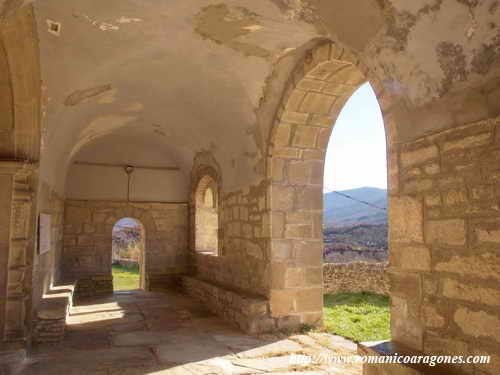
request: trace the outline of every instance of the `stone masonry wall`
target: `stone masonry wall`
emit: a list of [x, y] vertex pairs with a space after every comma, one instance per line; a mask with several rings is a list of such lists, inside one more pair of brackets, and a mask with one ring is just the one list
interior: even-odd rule
[[111, 275], [112, 229], [116, 222], [122, 218], [127, 217], [133, 218], [144, 224], [146, 244], [145, 249], [146, 289], [161, 287], [163, 283], [168, 283], [174, 279], [178, 279], [178, 275], [186, 271], [188, 262], [188, 223], [187, 204], [151, 203], [136, 203], [101, 201], [66, 201], [65, 218], [63, 268], [64, 278], [70, 280], [92, 278]]
[[390, 164], [389, 174], [397, 183], [390, 192], [389, 212], [390, 218], [390, 262], [392, 335], [393, 340], [425, 353], [456, 355], [487, 354], [492, 355], [492, 364], [488, 367], [464, 366], [461, 371], [467, 374], [498, 374], [500, 369], [500, 345], [500, 264], [500, 140], [500, 117], [455, 128], [423, 137], [413, 142], [399, 144], [389, 156], [395, 161]]
[[367, 291], [384, 295], [389, 295], [389, 279], [386, 272], [387, 264], [382, 263], [351, 262], [353, 263], [327, 263], [323, 265], [324, 294], [333, 294], [341, 292], [360, 292]]
[[42, 297], [50, 288], [54, 284], [60, 279], [61, 259], [63, 248], [64, 214], [64, 200], [48, 188], [45, 184], [41, 184], [39, 194], [38, 204], [40, 213], [51, 215], [51, 234], [50, 232], [51, 243], [49, 251], [42, 254], [36, 253], [34, 260], [33, 283], [33, 308], [36, 309], [38, 303]]
[[[268, 205], [266, 199], [266, 187], [264, 183], [231, 193], [224, 193], [220, 167], [212, 154], [208, 152], [202, 152], [195, 157], [191, 183], [190, 242], [196, 276], [198, 278], [232, 290], [239, 290], [251, 295], [267, 297], [268, 293], [269, 273], [268, 266], [268, 248], [270, 232], [270, 224], [268, 218]], [[197, 254], [195, 243], [195, 216], [197, 201], [197, 195], [200, 185], [209, 176], [211, 180], [219, 215], [218, 228], [218, 256]]]
[[263, 189], [254, 188], [247, 191], [226, 194], [221, 201], [220, 219], [222, 231], [219, 232], [222, 240], [221, 256], [217, 256], [197, 254], [195, 258], [197, 277], [231, 289], [238, 289], [254, 295], [266, 296], [267, 290], [268, 276], [266, 272], [266, 266], [268, 237], [266, 237], [265, 222], [265, 197]]

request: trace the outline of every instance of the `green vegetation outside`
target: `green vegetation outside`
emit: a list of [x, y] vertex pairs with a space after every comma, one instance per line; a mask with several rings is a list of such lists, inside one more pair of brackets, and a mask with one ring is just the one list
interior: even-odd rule
[[139, 267], [128, 268], [117, 265], [112, 265], [113, 285], [114, 291], [127, 290], [134, 290], [140, 288], [140, 276]]
[[360, 293], [340, 293], [333, 295], [324, 295], [324, 322], [327, 332], [346, 337], [358, 342], [386, 340], [390, 339], [390, 308], [389, 297], [366, 292]]

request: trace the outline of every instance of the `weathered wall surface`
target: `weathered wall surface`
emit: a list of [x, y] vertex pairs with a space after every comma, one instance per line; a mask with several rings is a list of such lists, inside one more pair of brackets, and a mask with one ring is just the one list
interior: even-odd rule
[[[222, 181], [220, 168], [214, 156], [206, 151], [196, 156], [191, 178], [191, 235], [190, 239], [195, 268], [198, 278], [232, 289], [240, 290], [252, 295], [267, 296], [268, 290], [269, 274], [267, 268], [268, 255], [267, 251], [270, 233], [267, 217], [266, 188], [264, 184], [240, 191], [229, 193], [224, 193], [224, 186]], [[196, 254], [195, 226], [196, 222], [195, 214], [197, 202], [196, 195], [201, 181], [208, 176], [213, 180], [217, 187], [217, 197], [219, 218], [218, 245], [218, 256]]]
[[333, 294], [341, 292], [360, 292], [367, 291], [384, 295], [389, 295], [389, 278], [386, 272], [387, 267], [387, 263], [377, 263], [354, 262], [350, 263], [324, 263], [323, 268], [324, 294]]
[[195, 218], [196, 222], [196, 251], [201, 252], [211, 252], [217, 255], [218, 247], [218, 226], [219, 222], [218, 213], [218, 208], [201, 207], [197, 209]]
[[161, 285], [162, 281], [168, 282], [171, 278], [180, 273], [185, 272], [188, 260], [188, 222], [187, 204], [145, 203], [134, 203], [103, 201], [83, 201], [67, 200], [65, 206], [65, 220], [63, 266], [63, 278], [68, 279], [86, 279], [98, 276], [111, 276], [112, 230], [116, 222], [122, 218], [127, 217], [136, 219], [144, 225], [146, 242], [145, 251], [146, 288], [150, 288], [150, 283]]
[[38, 204], [38, 209], [39, 213], [50, 214], [52, 227], [50, 235], [51, 241], [49, 251], [41, 254], [37, 251], [34, 258], [33, 287], [33, 308], [35, 309], [44, 293], [48, 291], [50, 287], [60, 279], [61, 273], [61, 258], [63, 250], [64, 214], [64, 201], [54, 192], [49, 189], [44, 183], [39, 187]]
[[[500, 118], [493, 118], [440, 132], [397, 146], [394, 157], [398, 159], [389, 173], [398, 176], [399, 184], [391, 191], [390, 206], [390, 269], [392, 311], [392, 339], [416, 349], [435, 354], [491, 354], [493, 363], [489, 369], [481, 368], [487, 374], [498, 373], [500, 362], [498, 355], [500, 337], [494, 327], [500, 327], [500, 258], [498, 251], [500, 240], [499, 182], [500, 140]], [[463, 368], [464, 373], [472, 371], [471, 367]]]
[[135, 168], [130, 177], [130, 186], [127, 174], [123, 167], [117, 167], [73, 164], [68, 174], [66, 195], [68, 199], [79, 200], [101, 200], [126, 201], [128, 193], [130, 200], [144, 202], [188, 202], [188, 189], [186, 177], [178, 171]]
[[3, 330], [5, 326], [5, 309], [7, 298], [7, 282], [9, 262], [10, 228], [11, 214], [12, 186], [12, 176], [7, 174], [2, 174], [0, 177], [0, 210], [4, 213], [0, 217], [0, 299], [0, 328], [3, 336]]

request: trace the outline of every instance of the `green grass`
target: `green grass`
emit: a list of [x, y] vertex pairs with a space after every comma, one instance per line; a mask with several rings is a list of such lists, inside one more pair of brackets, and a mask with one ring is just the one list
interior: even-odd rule
[[119, 265], [113, 265], [112, 268], [113, 282], [113, 286], [114, 290], [130, 290], [139, 289], [140, 285], [140, 275], [138, 266], [134, 268], [129, 268], [123, 267]]
[[340, 293], [333, 295], [324, 295], [324, 321], [326, 330], [330, 333], [346, 337], [358, 342], [386, 340], [390, 339], [390, 322], [389, 297], [366, 292], [360, 293]]

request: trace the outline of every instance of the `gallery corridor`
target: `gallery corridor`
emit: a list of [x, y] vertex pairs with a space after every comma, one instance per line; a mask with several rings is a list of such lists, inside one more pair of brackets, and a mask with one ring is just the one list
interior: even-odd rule
[[283, 333], [268, 335], [250, 336], [232, 327], [206, 310], [200, 303], [174, 291], [167, 294], [146, 292], [122, 292], [106, 297], [88, 299], [72, 307], [67, 322], [65, 339], [59, 343], [45, 343], [35, 346], [32, 357], [13, 373], [21, 375], [50, 375], [54, 374], [74, 375], [81, 374], [89, 375], [182, 374], [191, 375], [214, 374], [252, 374], [269, 373], [282, 374], [294, 371], [312, 375], [341, 374], [361, 374], [361, 365], [343, 365], [297, 364], [297, 355], [352, 354], [356, 349], [356, 345], [340, 337], [319, 333], [289, 336]]

